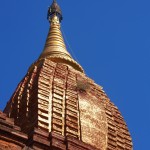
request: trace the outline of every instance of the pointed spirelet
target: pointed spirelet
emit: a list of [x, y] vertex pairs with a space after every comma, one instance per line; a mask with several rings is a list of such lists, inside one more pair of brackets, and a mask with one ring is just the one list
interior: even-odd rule
[[62, 18], [62, 13], [60, 8], [56, 1], [57, 0], [53, 0], [53, 2], [51, 6], [49, 7], [48, 12], [47, 19], [49, 20], [50, 24], [50, 28], [45, 45], [44, 49], [41, 55], [40, 54], [40, 59], [48, 58], [49, 59], [55, 62], [62, 63], [66, 64], [81, 72], [84, 72], [82, 68], [71, 56], [67, 50], [62, 34], [61, 29], [61, 23], [63, 16]]

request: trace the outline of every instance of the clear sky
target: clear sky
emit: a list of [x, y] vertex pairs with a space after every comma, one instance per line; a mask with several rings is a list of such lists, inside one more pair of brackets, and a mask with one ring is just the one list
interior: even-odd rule
[[[104, 88], [107, 94], [113, 102], [117, 105], [125, 119], [133, 139], [134, 150], [148, 150], [150, 141], [150, 0], [79, 0], [58, 0], [63, 12], [64, 19], [62, 23], [62, 28], [68, 44], [68, 50], [77, 60], [83, 67], [87, 75]], [[0, 72], [0, 108], [2, 111], [8, 100], [9, 100], [17, 85], [26, 73], [28, 68], [38, 57], [42, 51], [49, 28], [49, 24], [46, 18], [48, 6], [51, 4], [51, 0], [1, 0], [0, 3], [0, 60], [1, 67]]]

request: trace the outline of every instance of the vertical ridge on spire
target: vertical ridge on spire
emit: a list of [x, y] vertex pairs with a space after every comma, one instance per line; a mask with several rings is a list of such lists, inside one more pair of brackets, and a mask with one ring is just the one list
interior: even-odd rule
[[51, 6], [50, 6], [48, 10], [47, 19], [49, 20], [50, 24], [50, 28], [45, 45], [44, 49], [41, 55], [40, 54], [40, 59], [44, 58], [48, 58], [56, 62], [63, 63], [67, 64], [71, 66], [75, 69], [81, 72], [84, 72], [81, 66], [72, 58], [70, 54], [67, 50], [62, 34], [61, 29], [61, 22], [63, 18], [62, 16], [62, 12], [59, 6], [56, 1], [57, 0], [53, 0], [53, 2]]

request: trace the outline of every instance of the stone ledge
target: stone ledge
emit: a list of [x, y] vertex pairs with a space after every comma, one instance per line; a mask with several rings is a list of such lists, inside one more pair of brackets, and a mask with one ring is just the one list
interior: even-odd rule
[[28, 136], [20, 131], [21, 130], [19, 126], [14, 125], [14, 120], [10, 118], [7, 117], [6, 114], [5, 114], [0, 111], [0, 139], [1, 143], [0, 141], [0, 146], [4, 148], [1, 149], [12, 149], [12, 150], [16, 148], [18, 149], [22, 149], [25, 145], [26, 142], [28, 138]]
[[97, 149], [79, 140], [75, 138], [69, 137], [65, 138], [65, 137], [59, 134], [53, 132], [48, 134], [48, 132], [40, 130], [39, 130], [35, 128], [30, 139], [29, 138], [28, 143], [27, 145], [31, 148], [35, 149], [36, 150], [97, 150]]

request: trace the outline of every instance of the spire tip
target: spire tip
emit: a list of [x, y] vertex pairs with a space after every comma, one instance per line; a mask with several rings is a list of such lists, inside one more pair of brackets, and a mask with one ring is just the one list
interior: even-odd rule
[[47, 18], [50, 22], [52, 16], [53, 16], [55, 13], [56, 17], [57, 15], [61, 23], [62, 17], [62, 12], [59, 5], [58, 5], [56, 0], [53, 0], [53, 2], [51, 6], [49, 7], [48, 12]]

